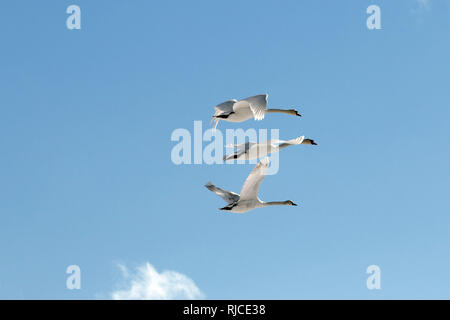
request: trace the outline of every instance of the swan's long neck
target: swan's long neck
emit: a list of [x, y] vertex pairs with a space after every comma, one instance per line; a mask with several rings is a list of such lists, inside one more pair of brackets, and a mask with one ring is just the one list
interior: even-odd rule
[[[294, 145], [299, 143], [297, 143], [288, 141], [288, 142], [280, 144], [278, 147], [278, 150], [280, 150], [289, 146]], [[301, 143], [299, 144], [310, 145], [317, 145], [317, 144], [314, 140], [310, 139], [303, 139]], [[296, 140], [294, 139], [295, 140], [290, 140], [292, 141]]]
[[298, 112], [296, 110], [292, 109], [268, 109], [264, 112], [269, 113], [283, 113], [287, 114], [300, 116]]
[[263, 201], [262, 206], [266, 206], [281, 205], [290, 205], [290, 201], [272, 201], [268, 202], [264, 202]]
[[278, 145], [277, 150], [278, 151], [292, 145], [292, 144], [287, 143], [283, 143], [283, 144]]

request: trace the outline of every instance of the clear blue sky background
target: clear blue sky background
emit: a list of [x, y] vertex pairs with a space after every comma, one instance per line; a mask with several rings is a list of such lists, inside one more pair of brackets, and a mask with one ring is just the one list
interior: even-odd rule
[[[148, 261], [159, 270], [174, 270], [189, 276], [209, 299], [247, 298], [288, 299], [313, 298], [450, 298], [450, 212], [449, 208], [450, 156], [450, 1], [430, 0], [427, 8], [412, 0], [386, 1], [85, 1], [53, 1], [1, 1], [0, 11], [0, 298], [73, 299], [107, 297], [120, 279], [119, 262], [132, 268]], [[274, 207], [255, 210], [245, 215], [227, 215], [217, 210], [224, 202], [202, 186], [207, 181], [237, 192], [253, 166], [191, 165], [175, 166], [170, 160], [172, 130], [179, 128], [193, 129], [193, 120], [202, 120], [207, 127], [215, 104], [230, 99], [268, 92], [270, 107], [298, 106], [304, 118], [273, 115], [260, 122], [236, 124], [221, 122], [219, 128], [280, 128], [280, 138], [290, 139], [303, 134], [316, 140], [320, 146], [288, 148], [280, 154], [280, 173], [265, 179], [259, 192], [262, 200], [294, 200], [300, 207]], [[82, 290], [66, 290], [66, 266], [77, 263], [82, 269]], [[382, 290], [372, 292], [366, 288], [366, 268], [373, 263], [382, 269]], [[66, 9], [72, 3], [82, 7], [82, 30], [66, 30]], [[378, 3], [382, 12], [382, 30], [369, 31], [366, 27], [366, 7]]]

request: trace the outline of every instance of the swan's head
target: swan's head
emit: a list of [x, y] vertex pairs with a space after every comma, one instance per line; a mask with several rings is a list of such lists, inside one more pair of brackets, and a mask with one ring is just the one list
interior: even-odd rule
[[302, 142], [302, 144], [313, 145], [317, 145], [317, 143], [312, 139], [304, 139]]
[[297, 206], [297, 204], [296, 204], [292, 201], [291, 200], [287, 200], [286, 202], [285, 200], [286, 205], [295, 206]]
[[297, 110], [293, 109], [288, 109], [290, 110], [287, 110], [289, 114], [294, 115], [299, 117], [303, 117], [302, 116]]

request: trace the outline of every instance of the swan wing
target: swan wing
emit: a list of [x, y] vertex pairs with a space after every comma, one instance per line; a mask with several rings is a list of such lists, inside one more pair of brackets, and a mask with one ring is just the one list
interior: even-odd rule
[[288, 140], [290, 141], [283, 142], [283, 143], [295, 145], [296, 144], [302, 144], [302, 143], [305, 138], [305, 136], [301, 136], [299, 137], [298, 137], [294, 139]]
[[226, 155], [223, 158], [224, 161], [238, 158], [242, 155], [248, 152], [248, 151], [252, 146], [256, 144], [257, 143], [251, 142], [246, 142], [246, 143], [235, 145], [228, 145], [225, 147], [233, 148], [237, 149], [232, 154]]
[[214, 107], [215, 111], [214, 117], [215, 116], [222, 114], [228, 114], [232, 112], [233, 112], [233, 106], [237, 101], [233, 99], [231, 100], [229, 100], [217, 105]]
[[267, 103], [268, 95], [266, 94], [260, 94], [262, 95], [257, 95], [240, 100], [242, 101], [246, 101], [249, 105], [249, 106], [252, 111], [255, 120], [260, 120], [264, 119], [266, 108], [267, 110]]
[[213, 126], [214, 130], [216, 129], [218, 124], [219, 120], [218, 116], [231, 114], [234, 110], [233, 109], [234, 104], [238, 101], [237, 100], [233, 99], [224, 102], [214, 107], [215, 111], [211, 121], [215, 121]]
[[239, 201], [240, 197], [239, 195], [233, 192], [221, 189], [222, 188], [217, 187], [210, 182], [209, 182], [204, 186], [207, 188], [218, 195], [229, 204]]
[[237, 149], [239, 151], [244, 150], [244, 151], [248, 150], [251, 146], [255, 145], [257, 143], [251, 142], [244, 142], [246, 143], [238, 144], [229, 144], [224, 147], [229, 148]]
[[258, 190], [261, 183], [265, 176], [267, 169], [269, 166], [269, 158], [264, 158], [257, 164], [245, 181], [240, 194], [240, 200], [252, 200], [257, 199]]

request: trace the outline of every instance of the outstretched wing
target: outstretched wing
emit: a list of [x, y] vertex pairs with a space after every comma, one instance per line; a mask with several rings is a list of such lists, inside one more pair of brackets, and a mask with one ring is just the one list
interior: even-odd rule
[[264, 119], [266, 108], [267, 110], [267, 103], [268, 95], [266, 94], [262, 94], [243, 99], [240, 101], [246, 101], [249, 105], [251, 110], [252, 110], [254, 117], [255, 120], [260, 120]]
[[215, 116], [223, 114], [228, 114], [232, 112], [233, 112], [233, 106], [237, 101], [233, 99], [222, 103], [214, 107], [215, 111], [214, 117]]
[[269, 166], [269, 159], [266, 157], [259, 162], [251, 172], [244, 183], [243, 187], [240, 194], [240, 200], [251, 200], [257, 198], [258, 190], [261, 183], [265, 176], [266, 171]]
[[214, 122], [213, 128], [216, 129], [217, 126], [220, 119], [220, 116], [226, 116], [232, 113], [233, 111], [233, 106], [237, 101], [238, 100], [233, 99], [222, 103], [214, 107], [215, 108], [215, 112], [212, 119]]
[[223, 158], [224, 161], [228, 160], [235, 159], [239, 158], [241, 155], [247, 153], [250, 148], [251, 147], [257, 143], [251, 142], [247, 142], [242, 144], [236, 145], [228, 145], [225, 147], [232, 147], [236, 149], [232, 154], [226, 155]]
[[204, 186], [207, 188], [211, 191], [217, 194], [229, 204], [239, 201], [240, 197], [239, 195], [233, 192], [227, 191], [215, 186], [210, 182], [209, 182]]

